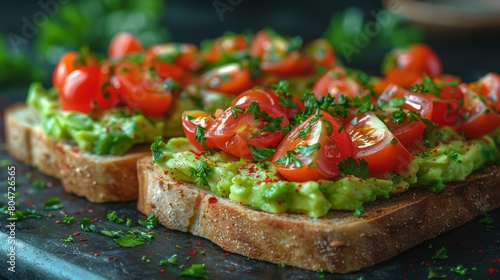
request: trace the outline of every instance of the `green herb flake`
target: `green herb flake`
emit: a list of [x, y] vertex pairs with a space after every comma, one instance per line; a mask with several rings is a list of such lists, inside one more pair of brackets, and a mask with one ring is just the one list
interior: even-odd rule
[[73, 236], [71, 234], [67, 237], [69, 238], [64, 239], [60, 239], [60, 241], [64, 243], [68, 243], [73, 242]]
[[139, 220], [138, 223], [143, 226], [147, 228], [147, 229], [151, 229], [156, 227], [160, 224], [159, 223], [154, 213], [152, 213], [145, 219], [147, 220]]
[[0, 162], [0, 166], [4, 168], [10, 166], [11, 163], [9, 159], [4, 159]]
[[462, 265], [459, 265], [455, 267], [450, 269], [450, 271], [461, 275], [464, 276], [467, 272], [468, 269]]
[[363, 158], [359, 161], [358, 161], [352, 157], [347, 157], [347, 158], [341, 161], [337, 166], [340, 172], [344, 175], [352, 175], [359, 178], [363, 179], [367, 179], [369, 176], [368, 164]]
[[75, 217], [73, 216], [69, 216], [65, 215], [62, 220], [62, 223], [69, 225], [73, 224]]
[[116, 211], [112, 211], [107, 214], [107, 220], [117, 224], [121, 224], [124, 223], [124, 220], [117, 215]]
[[296, 158], [295, 156], [296, 152], [294, 151], [287, 151], [287, 154], [279, 158], [275, 163], [279, 165], [282, 165], [286, 167], [292, 164], [297, 168], [300, 168], [302, 165], [302, 161]]
[[127, 225], [125, 226], [131, 227], [132, 225], [132, 220], [129, 218], [127, 218], [125, 224]]
[[321, 145], [320, 143], [316, 143], [312, 145], [301, 145], [297, 146], [296, 150], [295, 150], [297, 154], [304, 156], [309, 156], [313, 154], [316, 151], [320, 149]]
[[128, 231], [123, 235], [117, 238], [114, 238], [114, 241], [123, 247], [133, 247], [147, 243], [151, 241], [155, 236], [155, 232], [144, 232], [137, 230], [130, 230], [132, 231]]
[[447, 259], [448, 257], [446, 248], [442, 247], [437, 251], [436, 251], [435, 255], [431, 258], [434, 259]]
[[447, 277], [447, 275], [445, 274], [439, 274], [435, 272], [432, 268], [429, 268], [428, 279], [443, 279]]
[[32, 184], [33, 187], [40, 189], [45, 189], [47, 185], [47, 182], [43, 180], [35, 180]]
[[58, 210], [62, 208], [64, 207], [62, 206], [64, 205], [60, 204], [60, 198], [58, 197], [54, 197], [46, 201], [43, 207], [44, 210]]
[[88, 218], [84, 218], [79, 223], [81, 229], [86, 232], [98, 232], [98, 231], [92, 221]]
[[353, 216], [358, 217], [359, 217], [363, 214], [365, 209], [364, 210], [364, 206], [360, 203], [356, 206], [355, 212], [354, 210]]
[[207, 164], [206, 159], [202, 157], [198, 162], [198, 164], [197, 168], [190, 168], [190, 175], [192, 179], [196, 182], [196, 184], [202, 187], [205, 186], [209, 186], [209, 184], [207, 178], [212, 171], [212, 168]]
[[277, 267], [281, 268], [285, 268], [286, 266], [286, 265], [281, 263], [277, 265], [279, 266]]
[[165, 154], [161, 149], [161, 147], [163, 143], [162, 137], [160, 136], [155, 136], [154, 141], [151, 145], [150, 150], [151, 148], [153, 158], [153, 162], [157, 162], [163, 158]]
[[462, 163], [462, 160], [459, 159], [458, 154], [457, 152], [452, 149], [448, 149], [450, 150], [444, 152], [445, 155], [450, 159], [458, 163]]
[[479, 223], [484, 224], [486, 225], [486, 229], [489, 230], [494, 228], [493, 222], [494, 222], [493, 218], [487, 213], [484, 213], [484, 217], [479, 220]]
[[144, 255], [141, 257], [141, 260], [147, 263], [150, 263], [152, 261]]
[[208, 271], [205, 266], [205, 264], [192, 264], [191, 266], [179, 274], [178, 276], [187, 276], [192, 277], [205, 279], [209, 279], [209, 275]]
[[271, 148], [267, 148], [255, 147], [251, 145], [248, 145], [249, 148], [252, 154], [254, 161], [259, 162], [265, 160], [271, 156], [272, 155], [273, 155], [276, 149]]

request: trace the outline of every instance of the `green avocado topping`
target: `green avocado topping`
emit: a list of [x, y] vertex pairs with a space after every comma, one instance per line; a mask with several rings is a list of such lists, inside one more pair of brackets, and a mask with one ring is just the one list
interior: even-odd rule
[[280, 213], [288, 211], [302, 213], [314, 218], [326, 215], [330, 209], [357, 211], [363, 208], [363, 204], [408, 190], [411, 187], [424, 187], [439, 193], [447, 182], [464, 181], [468, 175], [486, 165], [500, 161], [500, 152], [497, 147], [500, 143], [500, 130], [476, 140], [465, 140], [450, 129], [442, 129], [443, 140], [433, 149], [415, 156], [415, 158], [404, 172], [384, 178], [361, 178], [351, 175], [341, 176], [332, 180], [326, 180], [302, 182], [291, 182], [283, 179], [274, 167], [271, 162], [261, 162], [257, 163], [234, 157], [224, 152], [200, 153], [192, 146], [186, 138], [171, 138], [166, 144], [158, 137], [152, 145], [153, 154], [161, 155], [154, 160], [175, 180], [191, 183], [216, 194], [269, 213]]

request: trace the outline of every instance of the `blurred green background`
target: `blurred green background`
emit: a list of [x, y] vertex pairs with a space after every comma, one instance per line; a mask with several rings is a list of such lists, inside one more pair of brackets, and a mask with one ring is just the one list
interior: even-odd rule
[[[14, 3], [6, 1], [0, 2], [0, 89], [26, 85], [33, 81], [41, 81], [50, 86], [51, 72], [61, 55], [68, 50], [77, 50], [87, 44], [96, 55], [105, 56], [108, 44], [112, 36], [120, 31], [129, 31], [135, 34], [147, 45], [169, 41], [199, 43], [204, 39], [218, 37], [225, 31], [241, 32], [249, 29], [255, 31], [269, 26], [285, 34], [302, 36], [305, 42], [321, 37], [327, 38], [335, 47], [338, 55], [349, 67], [360, 68], [372, 74], [380, 74], [379, 67], [384, 53], [394, 46], [403, 46], [416, 41], [428, 42], [435, 49], [443, 60], [445, 72], [462, 76], [467, 80], [474, 79], [489, 71], [500, 72], [499, 41], [451, 40], [427, 37], [424, 31], [406, 22], [396, 14], [391, 14], [387, 20], [379, 17], [384, 15], [382, 1], [363, 1], [359, 0], [346, 2], [311, 0], [306, 2], [294, 0], [284, 2], [256, 0], [216, 0], [212, 1], [198, 0], [141, 0], [45, 0], [33, 1], [21, 0]], [[383, 21], [377, 34], [360, 43], [360, 36], [368, 25]], [[356, 51], [349, 53], [345, 46], [354, 46]], [[362, 48], [355, 47], [362, 43]]]

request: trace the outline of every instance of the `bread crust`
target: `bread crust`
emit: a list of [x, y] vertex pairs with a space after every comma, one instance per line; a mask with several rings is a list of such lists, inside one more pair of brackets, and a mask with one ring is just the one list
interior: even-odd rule
[[149, 145], [138, 145], [126, 154], [122, 156], [100, 156], [82, 151], [70, 143], [49, 137], [43, 130], [41, 126], [41, 121], [36, 111], [22, 103], [18, 103], [9, 107], [5, 112], [5, 130], [7, 151], [16, 159], [22, 162], [36, 167], [43, 173], [61, 180], [63, 186], [66, 191], [86, 198], [90, 201], [100, 203], [104, 202], [127, 201], [136, 200], [138, 195], [137, 167], [136, 162], [139, 158], [150, 154]]
[[473, 174], [464, 182], [450, 184], [439, 194], [416, 188], [386, 200], [380, 200], [366, 205], [365, 211], [361, 217], [354, 217], [350, 211], [331, 211], [324, 217], [315, 220], [305, 215], [288, 213], [278, 214], [271, 214], [255, 210], [191, 185], [173, 180], [158, 166], [153, 164], [149, 156], [138, 160], [139, 184], [138, 209], [145, 214], [155, 213], [159, 221], [168, 228], [188, 232], [209, 239], [227, 251], [274, 263], [290, 265], [312, 270], [322, 270], [337, 273], [345, 273], [357, 271], [388, 259], [412, 247], [471, 220], [483, 213], [494, 209], [500, 206], [500, 193], [497, 186], [500, 176], [500, 168], [495, 168], [487, 174]]

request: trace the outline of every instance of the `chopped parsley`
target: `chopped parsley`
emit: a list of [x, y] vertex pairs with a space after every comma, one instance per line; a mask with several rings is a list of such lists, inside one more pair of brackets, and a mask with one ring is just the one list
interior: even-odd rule
[[340, 172], [344, 175], [352, 175], [359, 178], [363, 179], [367, 179], [369, 177], [369, 173], [368, 164], [366, 160], [362, 159], [359, 161], [350, 156], [340, 162], [337, 166]]
[[155, 136], [154, 141], [151, 145], [150, 150], [151, 148], [153, 159], [154, 164], [163, 158], [165, 154], [164, 153], [160, 148], [163, 143], [162, 137], [160, 136]]
[[442, 247], [437, 251], [436, 251], [435, 255], [431, 258], [434, 259], [447, 259], [448, 257], [446, 248]]
[[462, 160], [459, 159], [458, 154], [457, 152], [452, 149], [448, 149], [450, 150], [444, 152], [444, 153], [449, 159], [454, 161], [458, 163], [462, 163]]
[[295, 150], [297, 154], [305, 156], [309, 156], [313, 154], [315, 151], [319, 150], [321, 146], [320, 143], [316, 143], [312, 145], [301, 145], [297, 146], [296, 150]]
[[35, 180], [32, 184], [33, 187], [40, 189], [45, 189], [47, 185], [47, 182], [43, 180]]
[[276, 149], [271, 148], [267, 148], [257, 147], [250, 145], [248, 145], [249, 148], [252, 154], [254, 161], [259, 162], [265, 160], [271, 156], [272, 155], [273, 155]]
[[60, 204], [60, 198], [58, 197], [54, 197], [46, 201], [43, 207], [44, 210], [58, 210], [62, 208], [64, 207], [62, 206], [64, 205]]
[[365, 209], [364, 208], [363, 204], [361, 203], [359, 203], [356, 207], [355, 212], [354, 210], [353, 216], [358, 217], [362, 215]]
[[84, 218], [79, 223], [81, 229], [86, 232], [98, 232], [98, 231], [93, 222], [88, 218]]
[[73, 224], [75, 218], [73, 217], [75, 216], [69, 216], [65, 215], [62, 220], [62, 223], [69, 225]]
[[209, 186], [209, 184], [207, 178], [211, 172], [212, 171], [211, 167], [209, 167], [205, 159], [206, 158], [200, 157], [202, 158], [198, 161], [198, 165], [197, 168], [191, 168], [190, 171], [190, 175], [193, 180], [200, 186]]
[[450, 269], [450, 271], [461, 275], [464, 276], [465, 276], [465, 273], [466, 275], [468, 269], [462, 265], [459, 265], [455, 267]]
[[141, 257], [141, 260], [147, 263], [150, 263], [152, 261], [144, 255]]
[[117, 215], [116, 211], [111, 211], [113, 212], [109, 212], [106, 217], [107, 217], [107, 220], [117, 224], [121, 224], [124, 223], [124, 220]]
[[114, 238], [114, 241], [123, 247], [133, 247], [147, 243], [148, 243], [156, 236], [155, 232], [144, 232], [137, 230], [134, 230], [136, 229], [125, 232], [124, 235], [122, 230], [116, 232], [118, 236], [117, 238]]
[[179, 274], [178, 276], [187, 276], [192, 277], [205, 279], [209, 279], [209, 275], [208, 271], [205, 266], [205, 264], [192, 264], [191, 266]]
[[486, 229], [489, 230], [494, 228], [493, 222], [493, 218], [487, 213], [484, 213], [484, 217], [479, 220], [479, 223], [486, 224]]
[[445, 274], [439, 274], [435, 272], [432, 268], [429, 268], [428, 279], [438, 279], [436, 278], [443, 279], [447, 277], [447, 275]]
[[295, 157], [296, 153], [295, 151], [287, 151], [286, 155], [283, 156], [278, 159], [275, 163], [279, 165], [288, 166], [291, 164], [297, 168], [300, 168], [302, 165], [302, 161], [298, 159]]
[[60, 241], [64, 243], [68, 243], [73, 242], [73, 236], [71, 234], [67, 237], [69, 238], [64, 239], [60, 239]]
[[152, 213], [145, 219], [147, 220], [139, 220], [138, 223], [143, 226], [147, 228], [147, 229], [151, 229], [156, 227], [160, 224], [159, 223], [154, 213]]
[[8, 167], [11, 163], [9, 159], [4, 159], [0, 162], [0, 166], [3, 167]]

